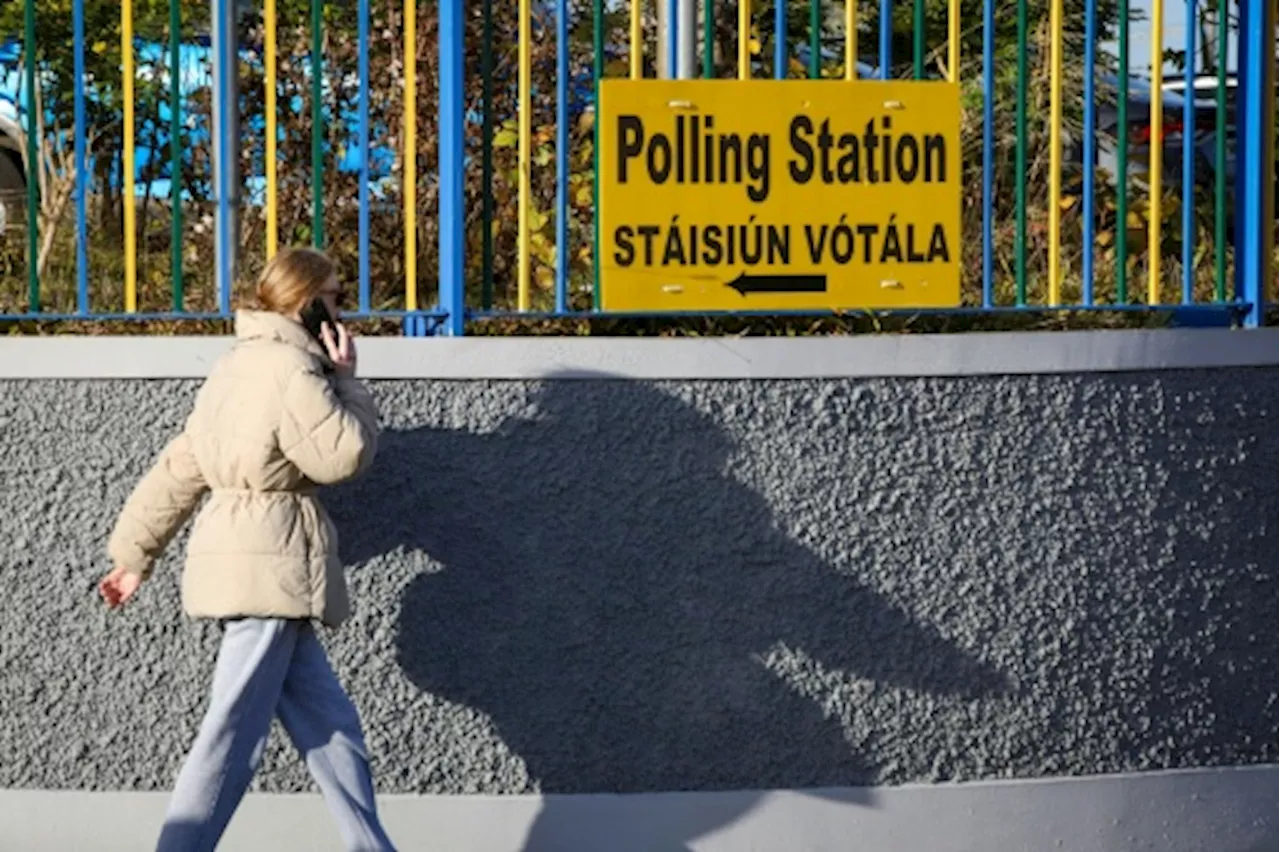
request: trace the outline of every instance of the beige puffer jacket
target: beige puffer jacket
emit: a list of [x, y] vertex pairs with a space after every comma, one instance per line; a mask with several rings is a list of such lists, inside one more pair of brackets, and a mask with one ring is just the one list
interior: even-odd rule
[[300, 324], [276, 313], [241, 311], [236, 315], [236, 345], [214, 365], [182, 433], [171, 442], [128, 499], [109, 541], [108, 551], [115, 564], [146, 577], [160, 554], [206, 493], [210, 496], [193, 527], [182, 582], [183, 605], [190, 616], [216, 618], [243, 616], [313, 618], [332, 626], [344, 621], [350, 610], [334, 526], [314, 494], [316, 486], [339, 483], [365, 471], [375, 454], [378, 416], [371, 394], [357, 379], [334, 376], [330, 359]]

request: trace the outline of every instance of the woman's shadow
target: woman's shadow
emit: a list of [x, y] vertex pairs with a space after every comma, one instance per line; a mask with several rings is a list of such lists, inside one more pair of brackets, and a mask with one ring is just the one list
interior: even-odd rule
[[[875, 784], [881, 769], [854, 752], [836, 715], [771, 671], [763, 658], [780, 648], [799, 650], [826, 669], [913, 691], [975, 698], [1003, 690], [1002, 676], [848, 575], [837, 572], [780, 530], [765, 499], [730, 476], [732, 441], [710, 416], [652, 385], [600, 376], [588, 391], [579, 381], [552, 380], [540, 386], [531, 410], [485, 435], [428, 428], [385, 432], [374, 473], [343, 490], [334, 508], [374, 505], [403, 521], [394, 540], [361, 534], [369, 525], [344, 524], [344, 557], [358, 563], [398, 546], [426, 551], [444, 570], [417, 576], [406, 589], [398, 627], [398, 660], [407, 676], [424, 691], [484, 712], [545, 794], [833, 787]], [[650, 825], [651, 835], [622, 836], [575, 822], [570, 804], [552, 795], [528, 838], [526, 852], [575, 848], [683, 851], [694, 838], [731, 823], [746, 811], [740, 801], [706, 808], [678, 824]]]

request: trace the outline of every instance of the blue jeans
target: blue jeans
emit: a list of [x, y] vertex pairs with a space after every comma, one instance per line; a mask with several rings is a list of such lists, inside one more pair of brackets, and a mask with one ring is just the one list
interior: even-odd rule
[[273, 717], [278, 716], [319, 787], [348, 849], [375, 852], [394, 849], [379, 821], [367, 755], [357, 711], [339, 683], [309, 621], [249, 618], [227, 621], [216, 666], [209, 706], [197, 737], [177, 780], [157, 847], [158, 852], [213, 852], [261, 761]]

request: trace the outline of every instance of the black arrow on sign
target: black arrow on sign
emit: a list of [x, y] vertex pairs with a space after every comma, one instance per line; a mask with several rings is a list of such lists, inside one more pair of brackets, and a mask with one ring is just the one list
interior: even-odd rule
[[818, 293], [827, 291], [826, 275], [751, 275], [743, 273], [725, 285], [734, 289], [744, 296], [755, 293]]

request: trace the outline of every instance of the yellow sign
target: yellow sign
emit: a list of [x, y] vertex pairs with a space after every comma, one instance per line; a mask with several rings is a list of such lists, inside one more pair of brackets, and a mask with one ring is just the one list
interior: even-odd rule
[[600, 92], [600, 224], [602, 305], [612, 311], [772, 310], [943, 307], [959, 305], [960, 201], [959, 93], [955, 85], [937, 82], [604, 80]]

